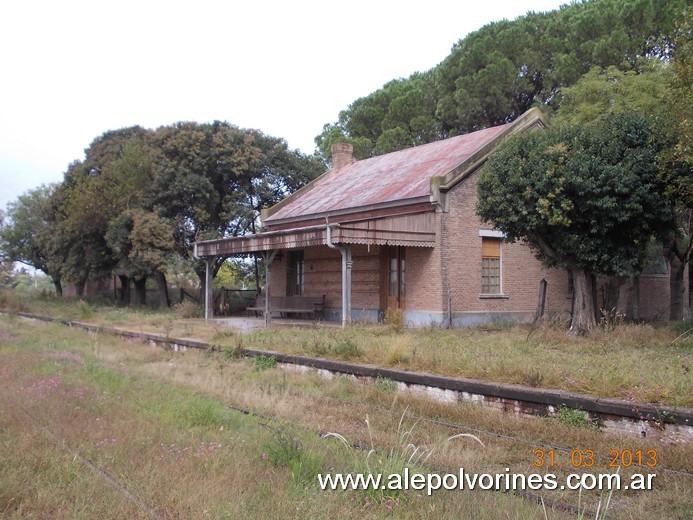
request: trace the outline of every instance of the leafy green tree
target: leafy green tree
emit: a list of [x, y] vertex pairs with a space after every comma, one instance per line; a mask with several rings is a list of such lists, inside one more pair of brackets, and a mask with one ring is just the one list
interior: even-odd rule
[[572, 85], [593, 67], [639, 71], [642, 58], [669, 59], [672, 54], [676, 20], [681, 18], [686, 0], [594, 0], [567, 4], [559, 10], [543, 13], [529, 13], [512, 21], [504, 20], [486, 25], [457, 42], [446, 59], [430, 71], [390, 82], [375, 92], [357, 100], [340, 113], [336, 123], [324, 127], [316, 142], [322, 156], [329, 160], [331, 144], [342, 140], [353, 144], [356, 157], [360, 159], [512, 121], [534, 105], [548, 112], [559, 108], [562, 88]]
[[655, 118], [658, 125], [670, 126], [671, 113], [665, 103], [661, 102], [667, 97], [668, 89], [667, 84], [670, 66], [659, 60], [643, 60], [636, 69], [625, 70], [612, 66], [606, 68], [594, 67], [580, 78], [574, 85], [562, 89], [559, 95], [560, 106], [552, 119], [553, 124], [562, 124], [589, 123], [598, 121], [612, 115], [628, 111], [632, 111]]
[[[169, 219], [174, 223], [175, 250], [182, 257], [192, 262], [201, 284], [204, 295], [205, 281], [205, 264], [192, 258], [194, 241], [240, 235], [257, 230], [260, 209], [275, 203], [313, 178], [322, 171], [322, 163], [314, 157], [307, 157], [296, 151], [290, 151], [283, 140], [265, 135], [255, 130], [242, 130], [228, 123], [218, 121], [204, 124], [188, 122], [160, 128], [157, 132], [155, 143], [157, 153], [154, 164], [155, 177], [143, 206], [157, 212], [162, 218]], [[220, 256], [211, 263], [214, 276], [226, 258]]]
[[10, 261], [0, 259], [0, 288], [14, 288], [16, 285], [16, 274], [14, 271], [14, 263]]
[[636, 69], [642, 58], [651, 57], [668, 58], [673, 50], [674, 23], [686, 5], [682, 0], [596, 0], [589, 2], [575, 3], [547, 13], [530, 13], [516, 20], [491, 23], [461, 40], [436, 70], [439, 93], [438, 116], [445, 131], [451, 134], [467, 132], [511, 121], [534, 105], [555, 108], [559, 89], [573, 84], [592, 67], [606, 68], [612, 66]]
[[589, 125], [567, 125], [524, 134], [511, 139], [490, 157], [479, 178], [477, 212], [481, 218], [505, 232], [509, 241], [524, 240], [547, 265], [564, 267], [572, 271], [574, 282], [574, 307], [570, 331], [574, 334], [586, 334], [596, 325], [591, 280], [594, 275], [628, 276], [641, 270], [646, 248], [652, 237], [664, 237], [673, 225], [673, 209], [671, 200], [665, 193], [667, 186], [659, 175], [658, 155], [666, 145], [645, 119], [632, 112], [605, 118], [601, 123]]
[[62, 281], [65, 258], [65, 252], [61, 245], [62, 226], [55, 198], [57, 187], [43, 185], [22, 195], [15, 201], [8, 204], [8, 212], [0, 228], [0, 248], [3, 257], [11, 262], [19, 261], [42, 271], [52, 278], [57, 297], [62, 295]]
[[[677, 141], [665, 158], [663, 171], [669, 183], [669, 195], [676, 199], [677, 228], [668, 243], [668, 252], [671, 263], [671, 279], [670, 288], [672, 297], [670, 319], [677, 320], [683, 318], [684, 273], [688, 264], [689, 306], [693, 292], [693, 271], [690, 267], [690, 260], [693, 253], [693, 170], [693, 132], [691, 132], [691, 122], [693, 118], [693, 40], [691, 36], [693, 29], [693, 9], [689, 9], [681, 20], [675, 43], [674, 58], [672, 62], [672, 72], [667, 83], [668, 91], [665, 99], [674, 120], [673, 124]], [[685, 173], [684, 175], [671, 175], [671, 164], [679, 165]]]
[[145, 270], [129, 271], [128, 259], [115, 252], [106, 239], [112, 223], [122, 212], [140, 207], [140, 196], [152, 183], [151, 149], [149, 143], [151, 132], [137, 126], [114, 131], [109, 131], [96, 138], [85, 151], [85, 160], [72, 163], [59, 190], [60, 207], [64, 217], [64, 247], [68, 251], [64, 268], [66, 276], [76, 284], [78, 294], [82, 294], [84, 284], [89, 277], [97, 278], [109, 275], [121, 262], [127, 265], [119, 271], [124, 288], [123, 295], [128, 293], [130, 277], [134, 279], [142, 299], [147, 278], [151, 273]]
[[321, 135], [316, 138], [316, 143], [323, 157], [331, 158], [331, 146], [336, 142], [348, 142], [354, 145], [354, 156], [360, 159], [434, 141], [443, 137], [441, 126], [435, 117], [436, 97], [433, 74], [429, 72], [423, 74], [417, 73], [406, 79], [393, 80], [371, 95], [358, 99], [345, 110], [340, 113], [338, 122], [333, 125], [326, 125]]
[[170, 221], [162, 218], [157, 214], [139, 209], [130, 209], [124, 211], [111, 221], [106, 237], [107, 243], [119, 259], [118, 266], [125, 275], [123, 289], [127, 290], [127, 279], [134, 279], [137, 283], [139, 303], [145, 304], [145, 286], [139, 280], [146, 280], [149, 275], [153, 274], [156, 278], [161, 304], [168, 307], [170, 303], [165, 275], [170, 257], [174, 250], [174, 230]]
[[686, 44], [680, 39], [676, 46], [674, 63], [652, 60], [642, 61], [636, 70], [623, 71], [612, 66], [606, 69], [594, 68], [571, 87], [563, 89], [561, 93], [561, 106], [553, 121], [557, 124], [594, 122], [625, 111], [635, 111], [641, 114], [647, 114], [662, 131], [670, 134], [670, 147], [661, 153], [660, 164], [662, 178], [668, 185], [667, 194], [675, 203], [677, 227], [666, 237], [661, 237], [665, 253], [670, 263], [670, 319], [677, 320], [683, 318], [684, 273], [693, 249], [693, 204], [692, 200], [690, 154], [680, 153], [688, 144], [690, 133], [686, 135], [686, 123], [693, 115], [691, 108], [691, 85], [684, 72], [681, 84], [677, 73], [685, 69], [686, 57]]

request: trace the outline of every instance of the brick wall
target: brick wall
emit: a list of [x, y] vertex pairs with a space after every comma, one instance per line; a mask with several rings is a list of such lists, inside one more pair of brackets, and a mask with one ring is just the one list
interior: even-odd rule
[[[309, 296], [315, 296], [326, 295], [326, 307], [341, 309], [342, 273], [341, 252], [324, 246], [320, 247], [307, 247], [304, 251], [304, 295]], [[380, 246], [368, 246], [356, 245], [352, 247], [352, 309], [380, 309]], [[272, 295], [277, 296], [286, 295], [286, 275], [288, 267], [288, 255], [285, 251], [281, 259], [273, 264], [272, 273]]]
[[476, 188], [477, 174], [474, 174], [448, 192], [449, 212], [443, 214], [442, 233], [442, 271], [447, 264], [447, 277], [451, 288], [453, 312], [517, 312], [534, 313], [537, 307], [540, 281], [545, 277], [548, 281], [546, 312], [552, 313], [569, 312], [571, 303], [568, 293], [568, 277], [566, 271], [545, 268], [526, 245], [521, 243], [501, 243], [501, 257], [502, 297], [486, 298], [481, 296], [481, 249], [482, 239], [479, 235], [479, 230], [491, 230], [493, 226], [481, 222], [476, 215]]

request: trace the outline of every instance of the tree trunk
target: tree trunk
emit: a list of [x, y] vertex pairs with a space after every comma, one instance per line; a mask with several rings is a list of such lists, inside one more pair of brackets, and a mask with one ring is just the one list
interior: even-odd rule
[[574, 286], [574, 294], [573, 311], [569, 333], [571, 335], [587, 335], [592, 329], [596, 327], [594, 297], [593, 291], [592, 276], [583, 269], [576, 266], [569, 266], [573, 274]]
[[82, 280], [81, 280], [74, 282], [76, 295], [78, 298], [82, 298], [84, 294], [85, 291], [86, 279]]
[[685, 263], [674, 253], [670, 258], [670, 278], [669, 282], [670, 290], [670, 320], [683, 320], [684, 296], [684, 283]]
[[600, 322], [601, 318], [600, 308], [598, 304], [597, 278], [593, 273], [588, 274], [588, 279], [591, 284], [592, 304], [595, 324]]
[[62, 297], [63, 296], [63, 292], [62, 288], [61, 279], [60, 277], [52, 277], [52, 279], [56, 293], [57, 298], [58, 297]]
[[617, 313], [629, 321], [633, 321], [633, 298], [634, 280], [633, 276], [628, 278], [619, 278], [618, 295], [617, 306], [616, 304]]
[[129, 306], [130, 302], [130, 278], [125, 275], [118, 275], [118, 279], [120, 280], [121, 286], [119, 297], [119, 301], [125, 305]]
[[135, 290], [137, 298], [137, 303], [141, 305], [146, 305], [146, 286], [147, 276], [139, 279], [134, 279]]
[[161, 272], [156, 272], [156, 279], [157, 287], [159, 292], [160, 306], [170, 307], [170, 302], [165, 274]]

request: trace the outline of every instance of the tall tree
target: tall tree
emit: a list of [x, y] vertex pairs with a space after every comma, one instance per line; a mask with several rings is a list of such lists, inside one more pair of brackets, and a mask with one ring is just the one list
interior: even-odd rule
[[354, 155], [360, 159], [434, 141], [444, 137], [441, 126], [435, 117], [436, 103], [436, 91], [432, 72], [413, 74], [410, 78], [394, 80], [388, 83], [381, 89], [368, 96], [358, 99], [340, 113], [338, 122], [332, 125], [325, 125], [322, 134], [315, 139], [323, 158], [331, 158], [331, 145], [338, 141], [349, 142], [354, 145]]
[[[170, 304], [165, 273], [174, 250], [174, 230], [170, 221], [162, 218], [158, 214], [140, 209], [127, 209], [111, 221], [106, 237], [107, 243], [119, 259], [118, 265], [124, 276], [123, 290], [128, 288], [127, 280], [132, 279], [136, 281], [145, 280], [150, 275], [154, 275], [158, 287], [161, 305], [168, 307]], [[139, 303], [145, 304], [144, 288], [141, 283], [137, 283]]]
[[466, 132], [511, 121], [535, 104], [544, 107], [555, 106], [556, 95], [562, 87], [572, 85], [592, 67], [624, 66], [633, 70], [644, 57], [669, 58], [673, 49], [674, 24], [685, 6], [684, 0], [596, 0], [568, 5], [549, 13], [530, 13], [513, 21], [504, 21], [492, 23], [467, 36], [456, 45], [449, 56], [436, 69], [440, 89], [438, 111], [444, 130], [452, 134]]
[[[85, 151], [85, 159], [71, 164], [57, 193], [64, 218], [64, 246], [68, 252], [64, 266], [65, 276], [75, 283], [77, 293], [81, 295], [87, 278], [99, 278], [110, 274], [121, 259], [109, 246], [106, 237], [112, 221], [122, 212], [132, 207], [138, 207], [140, 195], [152, 182], [151, 154], [148, 142], [150, 132], [136, 126], [115, 131], [109, 131], [96, 138]], [[136, 280], [142, 290], [148, 273], [144, 272]]]
[[561, 90], [561, 106], [553, 121], [557, 124], [595, 122], [614, 114], [630, 111], [647, 114], [658, 127], [669, 135], [669, 148], [663, 151], [660, 159], [661, 177], [668, 185], [667, 194], [675, 204], [677, 225], [668, 237], [659, 237], [670, 266], [670, 319], [677, 320], [683, 317], [684, 274], [693, 248], [693, 204], [690, 154], [683, 153], [691, 136], [686, 134], [686, 123], [693, 117], [691, 87], [684, 74], [679, 84], [679, 74], [685, 68], [686, 46], [677, 43], [674, 63], [651, 60], [640, 61], [637, 70], [624, 71], [612, 66], [606, 69], [594, 68], [586, 74], [573, 86]]
[[315, 141], [321, 154], [329, 160], [331, 145], [338, 140], [353, 143], [356, 157], [364, 158], [512, 121], [534, 105], [548, 112], [560, 107], [559, 91], [574, 83], [593, 67], [606, 68], [612, 66], [636, 71], [642, 58], [653, 57], [666, 60], [672, 55], [675, 25], [687, 3], [683, 0], [595, 0], [568, 3], [559, 10], [543, 13], [529, 13], [512, 21], [504, 20], [489, 24], [459, 40], [442, 63], [425, 73], [389, 82], [376, 92], [355, 101], [340, 113], [337, 123], [326, 125]]
[[16, 201], [9, 204], [6, 218], [0, 227], [0, 249], [5, 259], [24, 263], [42, 271], [52, 278], [57, 297], [62, 295], [62, 282], [65, 252], [61, 247], [62, 224], [55, 200], [56, 185], [43, 185], [20, 196]]
[[[254, 130], [242, 130], [228, 123], [218, 122], [201, 124], [188, 122], [158, 129], [156, 139], [155, 179], [145, 201], [145, 207], [154, 209], [161, 217], [174, 221], [176, 250], [182, 257], [192, 261], [204, 294], [205, 281], [205, 263], [192, 259], [194, 241], [240, 235], [256, 230], [260, 209], [278, 201], [316, 176], [322, 169], [318, 160], [288, 149], [286, 142]], [[211, 264], [214, 276], [226, 258], [219, 257]]]
[[671, 200], [665, 193], [667, 186], [659, 174], [658, 156], [665, 144], [644, 118], [632, 113], [606, 117], [603, 122], [590, 125], [568, 125], [525, 134], [512, 138], [490, 157], [479, 178], [477, 212], [479, 216], [505, 232], [509, 241], [524, 240], [547, 265], [565, 267], [572, 273], [574, 281], [574, 307], [570, 331], [574, 334], [586, 334], [596, 325], [591, 280], [593, 275], [628, 276], [641, 270], [646, 247], [652, 237], [664, 237], [673, 227], [673, 209]]
[[[684, 276], [687, 265], [689, 276], [688, 280], [689, 300], [690, 307], [693, 294], [693, 270], [690, 266], [690, 261], [693, 254], [693, 172], [693, 133], [690, 128], [693, 117], [693, 40], [692, 36], [693, 26], [693, 11], [690, 7], [680, 22], [675, 42], [675, 50], [672, 65], [672, 72], [667, 83], [668, 91], [665, 99], [674, 120], [674, 131], [677, 137], [676, 143], [665, 158], [663, 172], [669, 182], [669, 194], [676, 200], [677, 228], [668, 243], [668, 251], [671, 264], [671, 306], [670, 319], [676, 320], [682, 319], [684, 306], [683, 297], [685, 285]], [[686, 174], [682, 175], [671, 175], [671, 164], [679, 165]]]

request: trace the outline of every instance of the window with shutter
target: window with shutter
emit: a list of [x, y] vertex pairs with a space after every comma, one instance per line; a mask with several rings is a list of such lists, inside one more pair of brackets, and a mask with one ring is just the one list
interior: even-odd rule
[[482, 294], [501, 294], [501, 250], [500, 246], [501, 240], [498, 238], [482, 237]]

